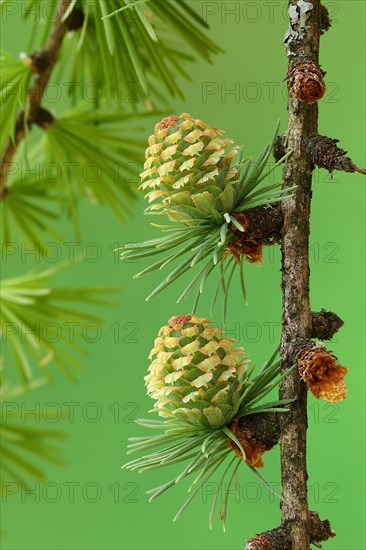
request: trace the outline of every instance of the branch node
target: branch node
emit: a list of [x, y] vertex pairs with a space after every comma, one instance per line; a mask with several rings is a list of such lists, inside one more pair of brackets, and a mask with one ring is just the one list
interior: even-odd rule
[[[240, 442], [245, 451], [247, 464], [254, 467], [264, 467], [262, 456], [265, 452], [270, 450], [278, 443], [280, 435], [280, 426], [278, 418], [278, 413], [274, 412], [266, 412], [264, 413], [257, 413], [234, 419], [230, 424], [229, 428], [234, 434]], [[240, 449], [231, 439], [229, 443], [238, 456], [242, 456]]]
[[342, 149], [337, 146], [339, 140], [319, 135], [315, 135], [309, 138], [306, 148], [307, 155], [314, 164], [331, 172], [335, 170], [349, 172], [357, 172], [366, 175], [366, 169], [360, 167], [354, 164], [352, 160], [346, 156], [347, 151]]
[[84, 15], [83, 11], [75, 7], [74, 7], [72, 11], [66, 20], [66, 25], [69, 31], [76, 31], [81, 29], [84, 23], [85, 16]]
[[[245, 547], [245, 550], [293, 550], [293, 545], [289, 531], [286, 527], [286, 524], [281, 526], [257, 535], [248, 541]], [[320, 548], [321, 547], [320, 543], [336, 536], [332, 530], [328, 520], [321, 520], [317, 512], [315, 511], [309, 511], [309, 537], [310, 543]]]
[[54, 117], [52, 113], [48, 110], [41, 107], [40, 107], [35, 114], [34, 118], [32, 119], [32, 123], [36, 124], [44, 130], [48, 130], [54, 121]]
[[321, 308], [320, 312], [312, 312], [312, 337], [321, 340], [331, 340], [334, 335], [344, 324], [343, 320], [339, 316], [332, 312]]
[[240, 231], [234, 224], [231, 224], [231, 228], [235, 235], [234, 239], [229, 243], [228, 248], [238, 262], [242, 254], [250, 263], [262, 262], [262, 256], [263, 246], [272, 245], [280, 241], [282, 234], [283, 218], [280, 206], [275, 204], [252, 208], [244, 212], [231, 214], [244, 228], [244, 232]]
[[331, 28], [331, 22], [329, 14], [327, 7], [322, 4], [320, 4], [320, 26], [321, 34], [323, 34]]

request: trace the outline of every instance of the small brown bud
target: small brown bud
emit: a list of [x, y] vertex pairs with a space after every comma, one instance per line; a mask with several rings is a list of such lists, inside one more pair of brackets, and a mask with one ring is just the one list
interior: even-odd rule
[[331, 22], [329, 13], [327, 7], [322, 4], [320, 6], [320, 22], [321, 34], [323, 34], [331, 28]]
[[317, 102], [324, 96], [326, 89], [324, 78], [325, 74], [316, 64], [308, 62], [302, 62], [293, 67], [288, 76], [288, 88], [290, 92], [302, 102], [309, 104]]
[[32, 119], [32, 123], [36, 124], [44, 130], [47, 130], [52, 125], [54, 121], [54, 117], [52, 113], [49, 111], [43, 108], [39, 108]]
[[285, 140], [285, 135], [281, 135], [276, 138], [273, 149], [273, 155], [276, 162], [278, 162], [284, 157], [286, 153]]
[[312, 338], [323, 340], [331, 340], [334, 335], [344, 324], [342, 320], [338, 315], [330, 311], [323, 309], [319, 312], [312, 312]]
[[50, 57], [48, 53], [43, 51], [39, 51], [41, 52], [35, 52], [29, 56], [31, 60], [32, 67], [32, 71], [37, 74], [39, 74], [45, 71], [49, 66], [51, 61]]
[[84, 23], [85, 18], [84, 15], [83, 11], [75, 7], [74, 8], [68, 17], [66, 21], [66, 24], [69, 31], [76, 31], [81, 29]]

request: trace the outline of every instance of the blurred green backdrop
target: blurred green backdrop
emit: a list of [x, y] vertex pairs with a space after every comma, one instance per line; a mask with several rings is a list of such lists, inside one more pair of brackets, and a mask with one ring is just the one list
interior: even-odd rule
[[[140, 435], [132, 420], [146, 416], [152, 404], [145, 394], [143, 379], [148, 365], [147, 358], [158, 329], [173, 315], [190, 312], [190, 304], [175, 305], [178, 288], [170, 289], [147, 304], [144, 299], [157, 277], [132, 281], [132, 275], [144, 266], [136, 263], [120, 263], [112, 251], [118, 243], [141, 241], [157, 233], [143, 214], [144, 202], [140, 199], [129, 222], [123, 226], [105, 210], [85, 205], [82, 210], [83, 243], [76, 248], [85, 261], [59, 273], [59, 282], [66, 285], [100, 284], [121, 285], [114, 308], [98, 308], [105, 320], [98, 334], [89, 333], [89, 356], [75, 386], [56, 372], [54, 383], [18, 401], [20, 406], [44, 410], [42, 425], [66, 431], [69, 439], [63, 446], [66, 465], [62, 468], [46, 465], [47, 484], [30, 483], [33, 494], [22, 491], [3, 498], [2, 511], [3, 548], [10, 550], [112, 549], [145, 550], [239, 549], [251, 535], [279, 524], [279, 503], [245, 467], [240, 470], [239, 497], [231, 496], [227, 534], [223, 533], [218, 519], [212, 532], [208, 530], [209, 497], [213, 487], [209, 485], [177, 524], [171, 523], [176, 511], [185, 499], [187, 486], [183, 484], [150, 505], [144, 491], [169, 477], [169, 472], [139, 475], [119, 469], [126, 460], [126, 438], [131, 435]], [[324, 307], [336, 311], [346, 323], [330, 346], [343, 364], [349, 367], [347, 400], [335, 406], [309, 398], [309, 505], [331, 521], [337, 537], [323, 546], [335, 550], [363, 550], [366, 546], [364, 532], [364, 398], [365, 264], [364, 260], [365, 182], [361, 175], [316, 171], [314, 182], [311, 243], [311, 291], [313, 311]], [[255, 156], [268, 141], [279, 116], [284, 130], [286, 123], [285, 77], [286, 59], [281, 41], [287, 29], [286, 2], [206, 1], [189, 2], [206, 17], [211, 27], [210, 35], [226, 50], [211, 66], [200, 62], [188, 67], [193, 81], [183, 84], [186, 100], [171, 101], [171, 113], [187, 112], [227, 131], [228, 135], [246, 146], [246, 154]], [[339, 138], [356, 163], [365, 165], [365, 3], [351, 0], [326, 3], [333, 18], [332, 29], [321, 38], [321, 65], [327, 73], [328, 92], [320, 106], [320, 133]], [[264, 266], [247, 265], [246, 272], [249, 306], [243, 306], [238, 286], [232, 289], [227, 330], [247, 348], [253, 361], [260, 364], [271, 352], [280, 336], [280, 250], [266, 251]], [[3, 21], [2, 46], [15, 55], [27, 48], [27, 26], [19, 12]], [[3, 274], [9, 276], [37, 266], [49, 266], [54, 260], [42, 261], [24, 251], [4, 257]], [[279, 449], [266, 454], [264, 476], [273, 483], [279, 482]], [[51, 421], [47, 412], [62, 409], [72, 411], [68, 419]], [[48, 105], [55, 110], [68, 105], [65, 91]], [[58, 224], [67, 242], [76, 242], [69, 223]], [[208, 300], [202, 300], [198, 314], [208, 315]], [[69, 258], [67, 245], [59, 248], [59, 257], [65, 260]], [[213, 321], [221, 322], [220, 306]]]

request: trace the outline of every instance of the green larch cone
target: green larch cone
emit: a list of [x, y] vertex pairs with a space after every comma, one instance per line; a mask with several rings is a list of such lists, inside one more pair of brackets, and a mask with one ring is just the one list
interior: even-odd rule
[[[241, 464], [245, 464], [275, 494], [274, 488], [255, 469], [263, 466], [262, 455], [278, 442], [278, 435], [270, 430], [256, 430], [260, 425], [266, 424], [266, 414], [260, 414], [261, 421], [253, 422], [244, 419], [254, 419], [258, 413], [287, 412], [285, 406], [293, 400], [282, 400], [266, 403], [262, 401], [291, 370], [281, 374], [281, 361], [276, 361], [277, 349], [254, 377], [252, 364], [247, 368], [248, 360], [245, 352], [206, 319], [191, 314], [174, 317], [160, 331], [151, 354], [153, 362], [145, 379], [149, 394], [156, 400], [155, 409], [166, 419], [140, 419], [135, 422], [151, 432], [143, 436], [129, 438], [128, 454], [138, 452], [142, 455], [124, 465], [126, 469], [142, 472], [153, 471], [168, 466], [177, 468], [168, 481], [148, 490], [151, 502], [181, 482], [191, 478], [188, 498], [175, 516], [174, 521], [180, 517], [205, 484], [214, 477], [218, 469], [223, 466], [217, 481], [209, 521], [211, 528], [217, 505], [221, 503], [220, 518], [225, 529], [228, 500], [236, 475]], [[273, 425], [273, 414], [267, 421]], [[223, 495], [222, 500], [217, 497]]]
[[145, 171], [140, 175], [142, 183], [141, 188], [150, 191], [145, 195], [149, 202], [160, 200], [148, 209], [152, 211], [165, 211], [170, 219], [184, 222], [191, 220], [210, 217], [213, 205], [218, 212], [229, 212], [234, 204], [234, 193], [231, 185], [239, 172], [233, 162], [239, 151], [232, 140], [223, 138], [224, 132], [207, 124], [201, 120], [192, 118], [189, 114], [184, 113], [179, 116], [171, 116], [164, 119], [155, 126], [155, 132], [149, 139], [149, 146], [146, 151]]
[[239, 406], [249, 361], [243, 348], [235, 345], [237, 341], [225, 337], [221, 329], [215, 326], [207, 319], [190, 314], [172, 317], [166, 326], [161, 328], [149, 358], [153, 360], [149, 368], [149, 374], [145, 377], [148, 394], [156, 401], [154, 408], [162, 417], [176, 417], [189, 424], [202, 427], [219, 428], [227, 425], [236, 413]]
[[283, 221], [278, 202], [290, 198], [294, 187], [283, 189], [281, 181], [261, 186], [261, 182], [291, 153], [285, 156], [266, 170], [266, 166], [273, 149], [279, 126], [277, 125], [272, 141], [268, 144], [255, 162], [243, 158], [243, 150], [231, 140], [226, 139], [223, 132], [187, 114], [167, 117], [155, 126], [155, 132], [150, 138], [146, 155], [145, 170], [141, 173], [142, 186], [149, 201], [154, 203], [147, 208], [148, 214], [166, 214], [173, 223], [165, 225], [151, 224], [161, 230], [164, 235], [141, 243], [126, 243], [121, 249], [121, 259], [140, 260], [160, 254], [160, 258], [134, 276], [137, 277], [177, 264], [149, 295], [147, 299], [154, 297], [192, 268], [199, 270], [179, 296], [178, 303], [194, 292], [195, 298], [191, 311], [195, 312], [201, 294], [211, 273], [217, 266], [220, 270], [216, 289], [213, 295], [211, 312], [221, 287], [224, 292], [224, 319], [229, 288], [234, 271], [239, 271], [241, 286], [246, 301], [246, 295], [243, 271], [243, 261], [261, 262], [263, 247], [280, 242]]

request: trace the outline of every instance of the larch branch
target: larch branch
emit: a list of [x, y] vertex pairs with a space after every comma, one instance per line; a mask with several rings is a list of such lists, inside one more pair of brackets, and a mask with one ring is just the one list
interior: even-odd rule
[[42, 51], [36, 53], [29, 57], [34, 58], [33, 67], [37, 74], [35, 81], [28, 94], [29, 106], [27, 120], [25, 120], [25, 112], [20, 112], [17, 118], [16, 126], [14, 136], [14, 140], [9, 139], [6, 145], [4, 153], [1, 161], [0, 176], [0, 200], [6, 196], [6, 184], [8, 173], [17, 150], [20, 143], [25, 136], [25, 125], [30, 126], [38, 121], [41, 102], [43, 95], [58, 57], [64, 38], [69, 28], [68, 18], [63, 20], [65, 14], [72, 0], [61, 0], [57, 10], [57, 14], [47, 41]]

